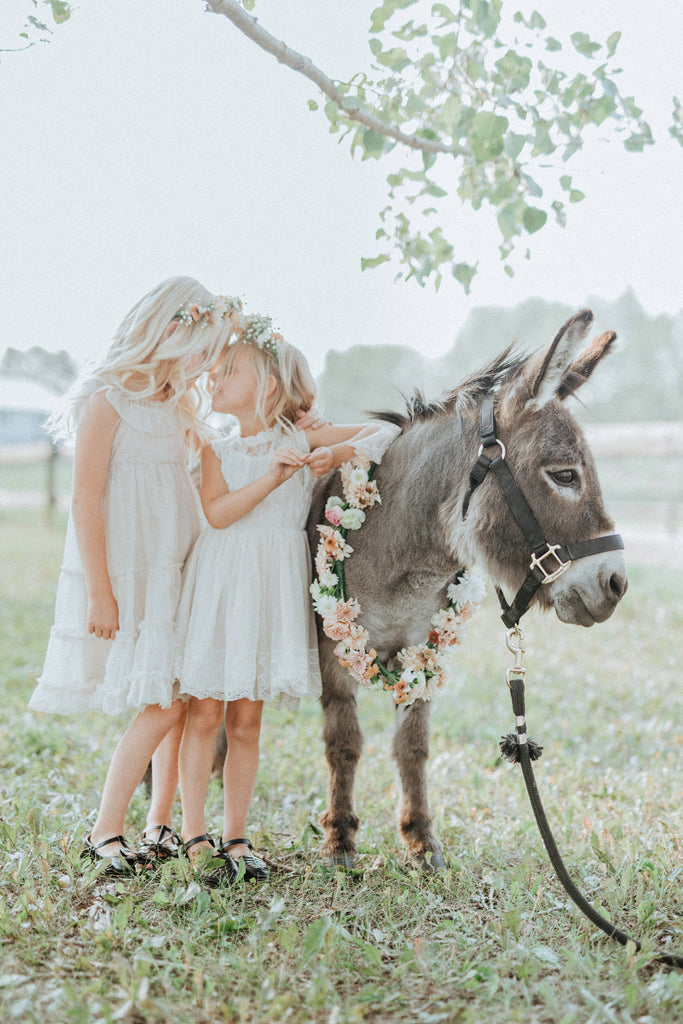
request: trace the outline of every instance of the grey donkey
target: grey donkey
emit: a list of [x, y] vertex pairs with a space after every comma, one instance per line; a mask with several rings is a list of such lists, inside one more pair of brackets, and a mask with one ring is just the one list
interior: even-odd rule
[[[477, 565], [496, 586], [517, 590], [528, 572], [530, 551], [495, 479], [489, 478], [472, 494], [466, 517], [462, 507], [479, 444], [479, 409], [484, 396], [493, 392], [498, 434], [505, 446], [507, 463], [549, 541], [562, 544], [579, 542], [611, 533], [613, 524], [604, 507], [594, 461], [581, 429], [567, 408], [567, 401], [588, 378], [613, 345], [616, 335], [608, 331], [580, 350], [594, 316], [586, 310], [565, 323], [547, 349], [523, 358], [509, 350], [433, 404], [412, 398], [404, 414], [381, 414], [401, 426], [402, 432], [390, 446], [375, 474], [383, 503], [369, 511], [364, 526], [353, 534], [353, 555], [344, 563], [347, 595], [357, 598], [363, 610], [360, 618], [381, 661], [391, 664], [400, 649], [425, 642], [431, 617], [447, 603], [446, 590], [460, 568]], [[324, 740], [328, 771], [327, 807], [321, 819], [325, 832], [322, 854], [325, 865], [352, 867], [357, 859], [356, 835], [360, 823], [353, 806], [354, 779], [363, 744], [357, 706], [357, 683], [334, 655], [334, 644], [319, 630], [320, 656], [323, 684]], [[443, 846], [433, 833], [426, 782], [431, 703], [419, 700], [408, 707], [398, 707], [393, 749], [401, 784], [399, 831], [410, 858], [428, 871], [444, 868]], [[628, 588], [623, 552], [610, 550], [575, 561], [556, 581], [540, 588], [534, 600], [566, 622], [588, 626], [608, 619]], [[327, 496], [342, 493], [334, 472], [316, 485], [308, 526], [311, 548], [315, 556]]]

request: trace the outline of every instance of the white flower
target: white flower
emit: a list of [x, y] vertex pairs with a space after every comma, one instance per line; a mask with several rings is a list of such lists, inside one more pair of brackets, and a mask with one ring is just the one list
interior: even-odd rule
[[472, 570], [466, 570], [460, 580], [449, 585], [447, 592], [449, 600], [454, 604], [462, 606], [467, 604], [474, 605], [480, 604], [486, 597], [485, 581], [480, 574]]
[[423, 672], [414, 673], [415, 679], [411, 684], [404, 703], [408, 706], [412, 705], [416, 700], [421, 699], [425, 701], [430, 699], [430, 694], [428, 684]]
[[341, 513], [340, 525], [345, 529], [356, 530], [360, 528], [366, 519], [366, 515], [361, 509], [353, 508], [349, 508]]
[[344, 503], [342, 499], [337, 496], [330, 496], [327, 500], [325, 507], [325, 511], [327, 511], [331, 508], [336, 507], [343, 507]]
[[318, 600], [321, 594], [321, 587], [319, 582], [315, 581], [309, 585], [309, 591], [313, 599], [314, 603]]
[[352, 470], [349, 476], [349, 483], [354, 486], [367, 484], [368, 478], [368, 473], [363, 469], [357, 468]]
[[336, 610], [338, 603], [338, 599], [331, 595], [322, 594], [316, 599], [314, 599], [314, 605], [315, 609], [322, 618], [328, 618], [333, 616]]
[[322, 587], [332, 589], [338, 584], [338, 576], [329, 569], [327, 569], [319, 574], [319, 582]]

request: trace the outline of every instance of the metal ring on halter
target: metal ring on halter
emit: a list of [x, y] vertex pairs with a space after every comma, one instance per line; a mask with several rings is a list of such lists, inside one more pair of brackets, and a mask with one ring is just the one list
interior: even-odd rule
[[[506, 449], [504, 443], [500, 439], [496, 438], [495, 442], [493, 443], [499, 446], [501, 450], [500, 458], [505, 461], [506, 455]], [[477, 455], [477, 458], [481, 456], [484, 450], [484, 445], [480, 444]], [[490, 447], [493, 445], [488, 445], [485, 447]]]

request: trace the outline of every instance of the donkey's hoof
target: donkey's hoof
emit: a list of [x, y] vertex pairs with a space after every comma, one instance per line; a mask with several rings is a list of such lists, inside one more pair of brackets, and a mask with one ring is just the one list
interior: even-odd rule
[[437, 851], [426, 851], [414, 857], [415, 865], [420, 868], [424, 874], [438, 873], [444, 870], [446, 866], [444, 857], [442, 853]]
[[357, 861], [357, 854], [343, 851], [338, 853], [322, 856], [321, 860], [323, 867], [330, 869], [341, 868], [345, 870], [351, 870], [355, 869]]

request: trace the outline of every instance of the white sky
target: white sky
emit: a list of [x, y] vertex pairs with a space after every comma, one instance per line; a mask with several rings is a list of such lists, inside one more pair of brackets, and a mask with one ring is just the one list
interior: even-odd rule
[[[2, 326], [0, 346], [66, 348], [79, 360], [102, 350], [127, 309], [148, 289], [170, 274], [190, 273], [215, 291], [242, 295], [251, 309], [270, 313], [288, 338], [305, 351], [316, 374], [323, 368], [325, 350], [360, 343], [406, 343], [434, 357], [447, 351], [471, 307], [492, 304], [511, 305], [535, 295], [581, 307], [590, 295], [614, 300], [630, 286], [649, 313], [679, 312], [683, 274], [680, 191], [683, 150], [667, 136], [673, 93], [683, 99], [680, 65], [683, 7], [668, 4], [665, 15], [636, 0], [551, 0], [538, 4], [556, 37], [581, 28], [601, 41], [620, 28], [621, 90], [643, 106], [658, 143], [643, 155], [625, 153], [616, 142], [583, 152], [566, 168], [588, 198], [570, 209], [568, 228], [548, 227], [531, 240], [532, 260], [515, 259], [516, 278], [508, 279], [497, 256], [498, 235], [482, 217], [463, 218], [463, 258], [489, 250], [468, 298], [457, 283], [446, 280], [439, 290], [394, 282], [395, 265], [361, 273], [359, 257], [374, 255], [378, 212], [385, 204], [384, 163], [351, 161], [347, 146], [328, 133], [325, 115], [308, 111], [307, 99], [319, 99], [314, 86], [255, 47], [224, 18], [206, 13], [201, 0], [83, 0], [69, 23], [56, 27], [53, 41], [19, 54], [3, 54], [0, 66], [0, 302]], [[367, 63], [367, 29], [373, 0], [260, 0], [256, 12], [265, 28], [311, 58], [332, 77], [346, 78]], [[11, 46], [29, 8], [28, 2], [0, 0], [0, 45]], [[512, 11], [524, 3], [505, 0]]]

